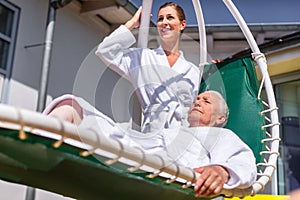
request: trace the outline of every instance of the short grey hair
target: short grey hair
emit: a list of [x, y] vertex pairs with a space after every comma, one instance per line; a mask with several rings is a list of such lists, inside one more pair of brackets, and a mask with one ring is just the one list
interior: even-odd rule
[[225, 120], [223, 123], [219, 124], [219, 127], [225, 127], [227, 123], [229, 115], [229, 111], [227, 103], [224, 98], [219, 92], [212, 90], [207, 90], [209, 91], [205, 91], [215, 95], [219, 98], [220, 102], [219, 100], [219, 113], [217, 114], [221, 114], [224, 115], [226, 119]]

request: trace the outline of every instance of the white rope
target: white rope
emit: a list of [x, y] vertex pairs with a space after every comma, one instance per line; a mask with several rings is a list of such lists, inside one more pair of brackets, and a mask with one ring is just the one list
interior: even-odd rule
[[265, 120], [269, 123], [273, 122], [271, 120], [271, 119], [266, 116], [264, 116]]
[[263, 75], [262, 80], [260, 84], [259, 91], [258, 92], [257, 99], [260, 100], [261, 98], [261, 94], [265, 80], [265, 75]]
[[278, 107], [272, 107], [274, 108], [267, 109], [260, 112], [261, 116], [262, 115], [265, 113], [272, 112], [270, 111], [278, 110]]
[[263, 105], [269, 108], [270, 108], [269, 104], [266, 102], [262, 100]]
[[20, 124], [19, 137], [22, 141], [23, 140], [27, 139], [27, 136], [24, 130], [24, 126], [22, 114], [19, 108], [17, 108], [18, 120], [19, 118]]
[[262, 58], [265, 62], [266, 64], [266, 58], [264, 54], [260, 52], [255, 52], [251, 54], [253, 59], [256, 61]]
[[275, 122], [267, 125], [265, 125], [260, 128], [264, 129], [270, 127], [277, 126], [275, 125], [280, 125], [280, 123], [279, 122]]
[[141, 148], [137, 147], [133, 147], [140, 151], [141, 155], [142, 153], [142, 158], [139, 162], [138, 161], [139, 165], [134, 167], [135, 166], [127, 168], [128, 171], [130, 172], [134, 172], [140, 169], [144, 164], [145, 159], [146, 157], [144, 152]]
[[264, 138], [266, 139], [262, 139], [261, 142], [262, 143], [275, 141], [276, 140], [281, 141], [281, 138]]

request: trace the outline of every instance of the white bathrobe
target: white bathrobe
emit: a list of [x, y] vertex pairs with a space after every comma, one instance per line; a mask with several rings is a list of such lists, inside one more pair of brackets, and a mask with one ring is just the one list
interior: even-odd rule
[[[142, 130], [143, 133], [155, 132], [167, 128], [174, 128], [184, 126], [188, 127], [187, 116], [188, 110], [194, 99], [197, 96], [201, 77], [199, 68], [193, 64], [185, 60], [182, 53], [171, 69], [163, 49], [160, 47], [154, 50], [138, 48], [129, 48], [136, 41], [132, 33], [124, 26], [122, 25], [108, 36], [99, 45], [96, 54], [112, 69], [132, 82], [133, 86], [137, 89], [138, 96], [141, 103], [143, 115]], [[44, 113], [48, 113], [59, 102], [69, 98], [75, 99], [83, 109], [83, 117], [90, 116], [102, 116], [104, 115], [83, 99], [72, 95], [64, 95], [57, 98], [45, 109]], [[114, 122], [106, 117], [108, 121]]]
[[85, 108], [83, 113], [84, 117], [79, 127], [85, 129], [92, 129], [97, 133], [109, 137], [116, 138], [125, 145], [132, 146], [136, 146], [144, 149], [146, 153], [167, 155], [169, 161], [175, 161], [178, 165], [191, 168], [216, 164], [224, 166], [230, 174], [230, 179], [225, 186], [228, 189], [237, 187], [242, 188], [248, 187], [252, 185], [256, 179], [256, 162], [252, 151], [237, 135], [228, 129], [213, 127], [182, 127], [163, 129], [145, 134], [132, 130], [130, 123], [116, 123], [110, 118], [97, 110], [87, 102], [80, 98], [72, 95], [65, 95], [56, 99], [45, 109], [44, 113], [47, 114], [58, 103], [63, 99], [73, 98], [81, 105]]
[[136, 41], [132, 33], [124, 26], [122, 25], [108, 36], [99, 45], [96, 54], [112, 69], [130, 81], [137, 90], [138, 97], [141, 103], [144, 119], [142, 125], [142, 132], [146, 133], [156, 131], [164, 128], [168, 128], [184, 126], [188, 126], [187, 119], [187, 112], [194, 99], [198, 93], [201, 75], [198, 67], [184, 59], [182, 51], [179, 58], [171, 68], [163, 49], [160, 47], [156, 49], [130, 48]]
[[[88, 116], [80, 125], [81, 128], [87, 128], [92, 129], [99, 134], [102, 134], [108, 137], [117, 139], [125, 145], [142, 148], [147, 153], [161, 155], [165, 158], [165, 162], [176, 162], [179, 166], [191, 168], [196, 168], [201, 166], [216, 165], [220, 165], [226, 168], [230, 174], [230, 178], [224, 187], [228, 189], [237, 188], [246, 188], [250, 186], [255, 182], [257, 173], [255, 156], [250, 148], [234, 133], [230, 130], [225, 128], [211, 127], [195, 127], [191, 128], [187, 127], [164, 129], [158, 132], [145, 134], [132, 130], [128, 124], [113, 124], [105, 119], [105, 117], [100, 120], [99, 117]], [[111, 129], [111, 133], [107, 131]], [[110, 125], [111, 127], [107, 129]]]

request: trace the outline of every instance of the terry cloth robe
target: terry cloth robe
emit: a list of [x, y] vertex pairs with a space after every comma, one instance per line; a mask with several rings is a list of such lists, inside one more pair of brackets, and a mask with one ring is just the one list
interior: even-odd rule
[[214, 165], [220, 165], [226, 168], [230, 175], [230, 180], [223, 186], [228, 189], [237, 188], [246, 188], [252, 185], [256, 180], [257, 171], [256, 166], [256, 159], [251, 149], [234, 133], [230, 130], [225, 128], [211, 127], [196, 127], [190, 128], [182, 127], [177, 135], [171, 130], [164, 130], [162, 137], [163, 137], [164, 145], [169, 156], [179, 164], [179, 165], [192, 168], [196, 168], [201, 166]]
[[131, 82], [136, 90], [138, 98], [141, 103], [143, 116], [142, 128], [142, 132], [146, 133], [156, 131], [164, 128], [168, 128], [184, 126], [188, 126], [187, 117], [188, 110], [198, 92], [199, 84], [201, 76], [199, 68], [184, 58], [181, 51], [180, 56], [175, 64], [171, 68], [169, 64], [164, 50], [160, 47], [156, 49], [130, 48], [136, 41], [132, 33], [123, 25], [113, 32], [100, 43], [95, 53], [112, 69]]
[[[220, 165], [226, 168], [230, 175], [230, 180], [223, 186], [228, 189], [239, 188], [246, 188], [250, 186], [255, 182], [257, 173], [255, 156], [250, 148], [234, 133], [230, 130], [225, 128], [211, 127], [195, 127], [191, 128], [187, 127], [164, 129], [157, 132], [145, 134], [133, 130], [126, 124], [112, 124], [104, 119], [100, 122], [98, 117], [96, 118], [89, 115], [80, 125], [81, 128], [85, 128], [94, 129], [98, 134], [102, 134], [108, 137], [119, 140], [122, 144], [134, 147], [138, 147], [144, 150], [146, 154], [155, 154], [163, 157], [166, 165], [170, 162], [174, 162], [183, 167], [194, 168], [211, 165]], [[110, 126], [111, 133], [101, 127], [106, 123], [106, 127]]]
[[[211, 165], [215, 164], [224, 166], [230, 174], [230, 178], [224, 187], [228, 189], [235, 188], [246, 188], [252, 185], [256, 179], [256, 166], [254, 154], [250, 148], [234, 133], [229, 129], [214, 127], [195, 127], [191, 128], [187, 127], [163, 129], [159, 131], [151, 132], [145, 134], [132, 130], [129, 123], [116, 123], [99, 111], [93, 110], [94, 108], [82, 99], [71, 95], [66, 95], [56, 99], [48, 106], [44, 112], [46, 114], [62, 99], [73, 98], [87, 109], [83, 113], [85, 116], [79, 127], [83, 129], [93, 129], [95, 133], [117, 139], [125, 145], [142, 148], [147, 153], [160, 155], [166, 158], [166, 162], [175, 162], [179, 165], [184, 167], [195, 168], [202, 166]], [[88, 112], [93, 111], [93, 116]]]

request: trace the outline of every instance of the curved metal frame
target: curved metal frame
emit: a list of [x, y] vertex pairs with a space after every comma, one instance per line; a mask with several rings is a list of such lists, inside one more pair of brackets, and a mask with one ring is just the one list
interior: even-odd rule
[[[277, 164], [277, 159], [279, 155], [279, 144], [280, 140], [279, 131], [278, 108], [276, 104], [275, 97], [271, 81], [267, 69], [267, 62], [265, 57], [263, 53], [261, 53], [256, 42], [247, 25], [240, 13], [231, 0], [223, 0], [223, 1], [237, 22], [246, 38], [250, 47], [252, 51], [252, 56], [259, 68], [262, 78], [258, 99], [260, 99], [261, 92], [264, 86], [267, 97], [267, 101], [263, 102], [267, 109], [261, 112], [262, 115], [269, 114], [270, 118], [265, 117], [267, 124], [261, 128], [266, 130], [266, 139], [261, 142], [265, 144], [266, 151], [260, 153], [264, 156], [264, 163], [258, 163], [257, 166], [264, 166], [264, 169], [259, 171], [258, 175], [260, 176], [254, 184], [253, 183], [252, 189], [250, 194], [253, 195], [264, 189], [264, 186], [270, 181], [273, 175], [273, 183], [277, 182], [277, 178], [274, 172], [276, 168]], [[277, 194], [276, 189], [273, 193]]]

